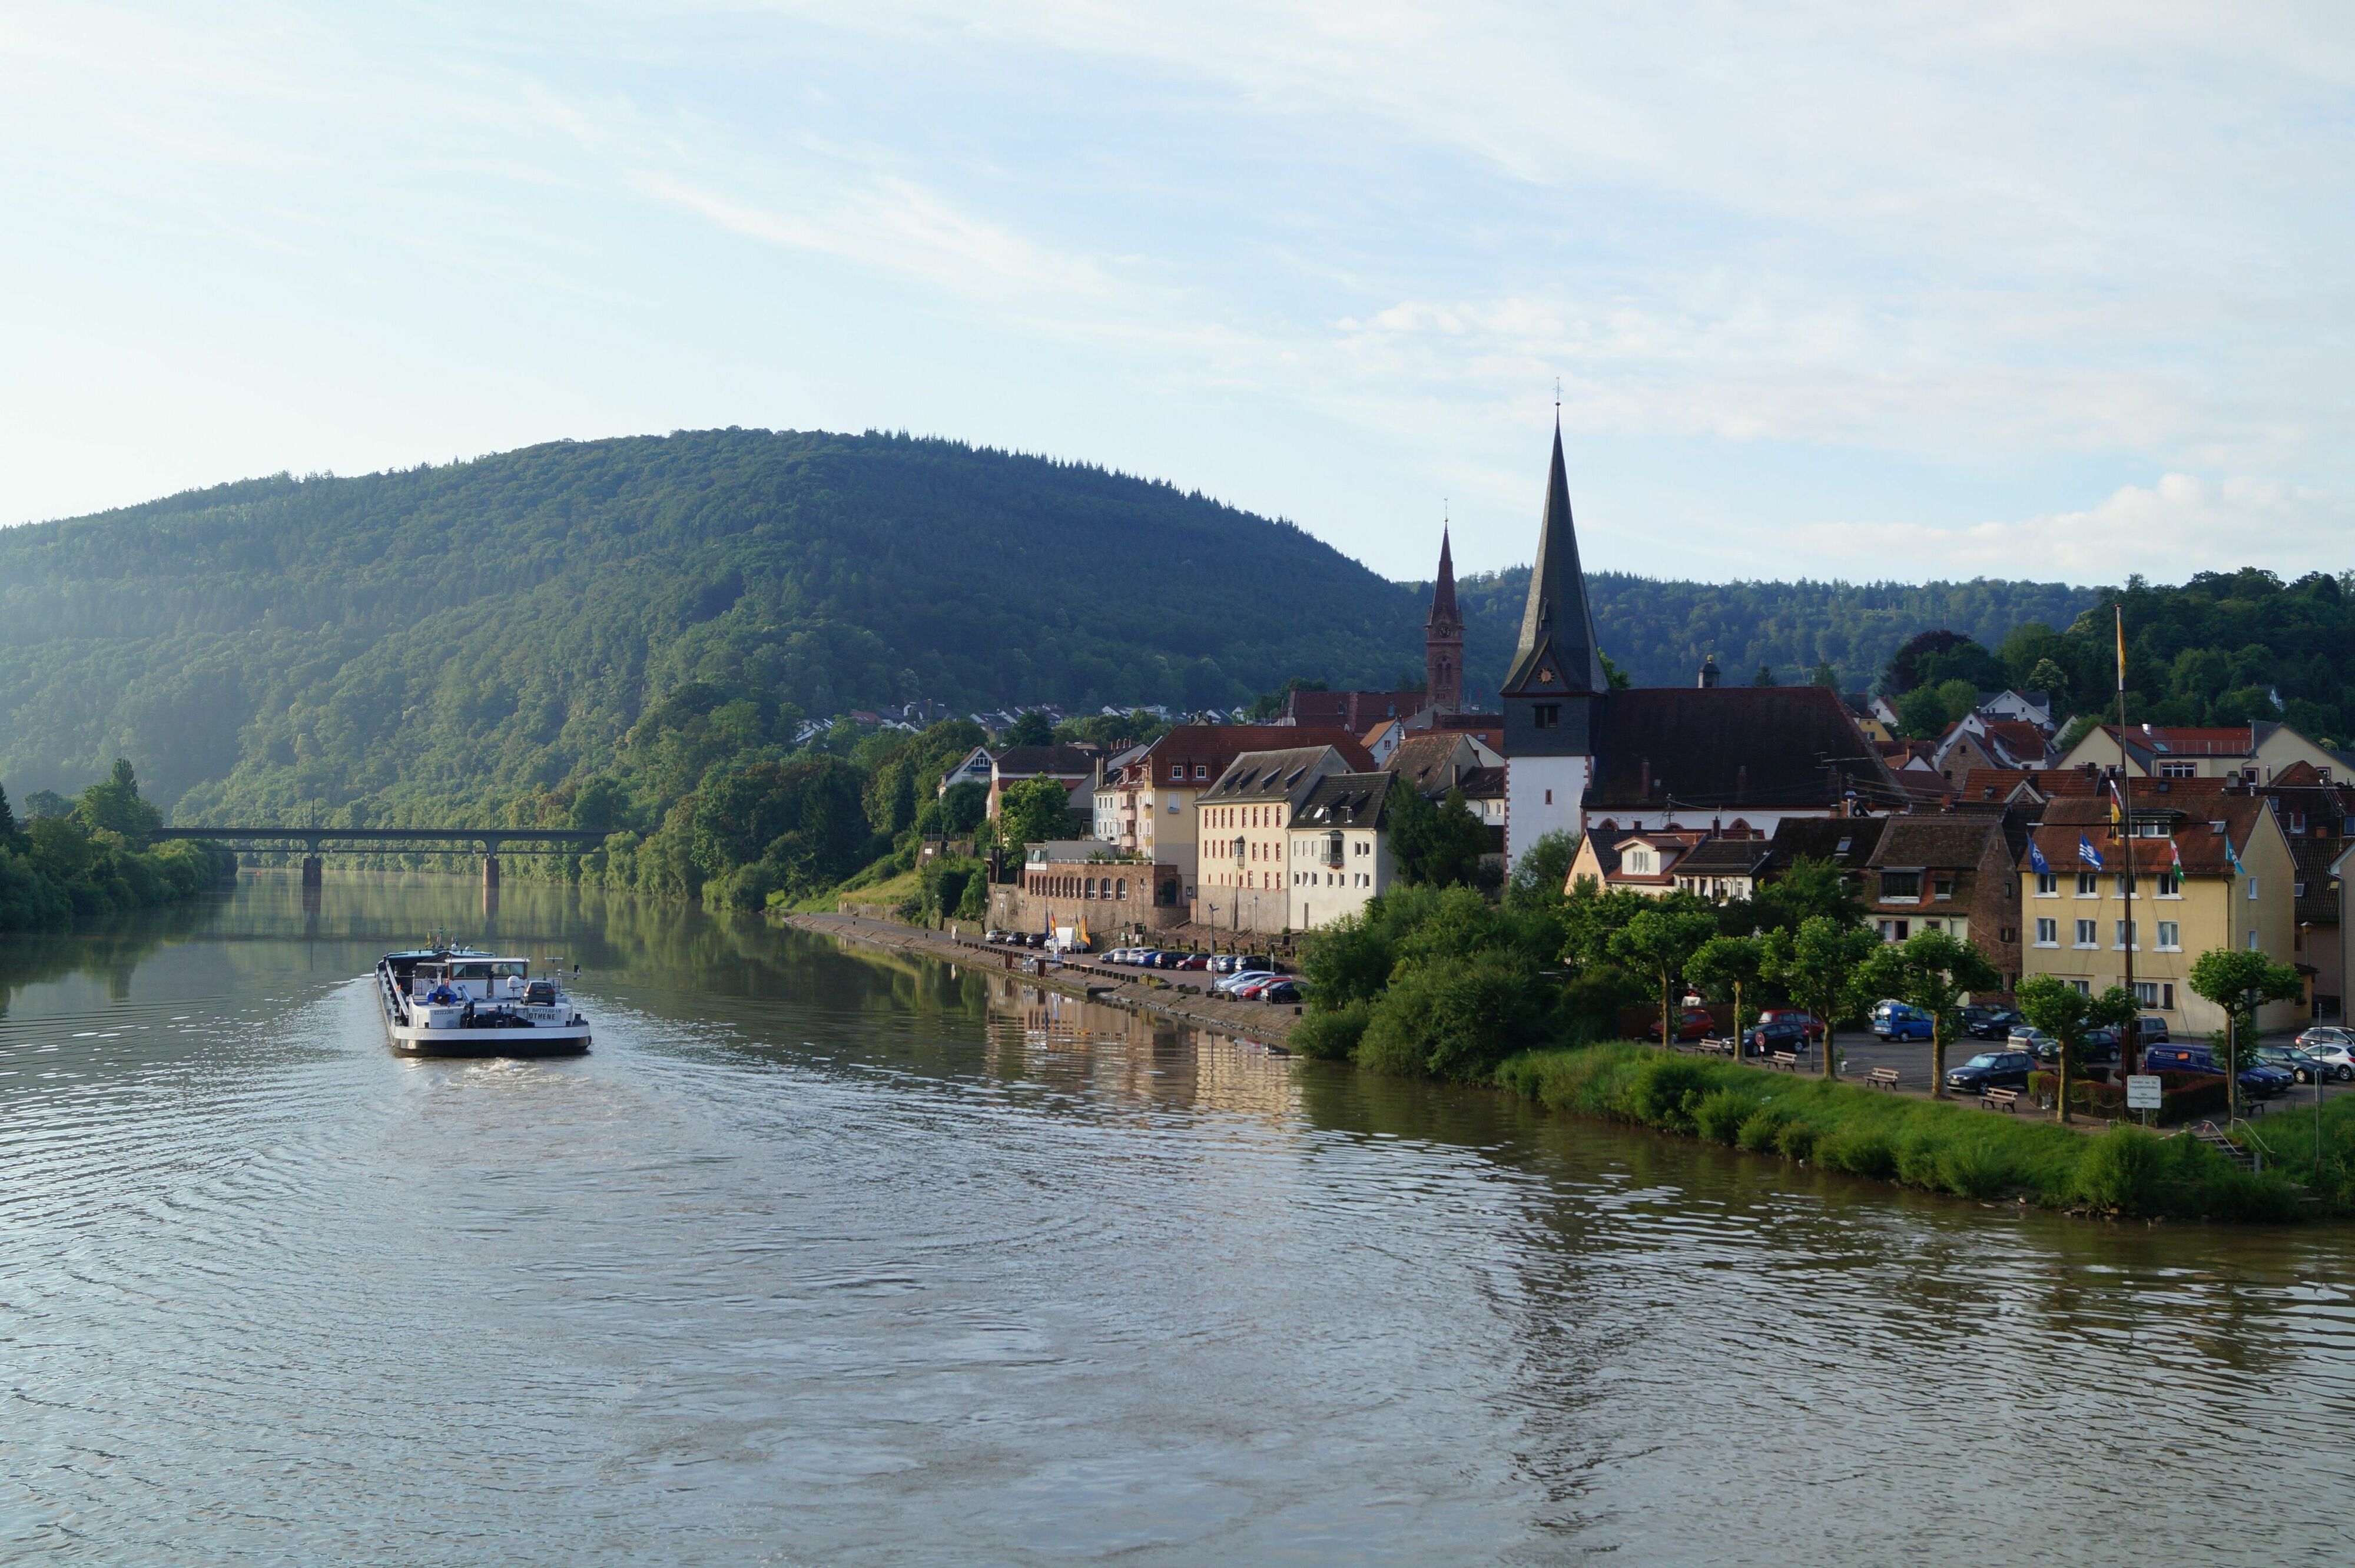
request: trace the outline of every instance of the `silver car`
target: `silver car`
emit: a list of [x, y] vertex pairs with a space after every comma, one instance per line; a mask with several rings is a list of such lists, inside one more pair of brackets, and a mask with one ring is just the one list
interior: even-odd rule
[[2344, 1030], [2309, 1029], [2297, 1038], [2297, 1048], [2320, 1063], [2334, 1080], [2343, 1083], [2355, 1080], [2355, 1049], [2344, 1039], [2318, 1039], [2314, 1037], [2328, 1034], [2345, 1035]]

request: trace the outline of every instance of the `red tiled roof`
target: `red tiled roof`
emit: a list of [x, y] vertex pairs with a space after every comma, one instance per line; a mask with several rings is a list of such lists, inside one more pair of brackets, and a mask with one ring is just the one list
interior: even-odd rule
[[[2186, 792], [2191, 798], [2178, 797], [2174, 803], [2136, 795], [2137, 816], [2159, 807], [2181, 813], [2172, 825], [2173, 856], [2165, 838], [2136, 838], [2131, 845], [2137, 873], [2147, 875], [2176, 869], [2178, 856], [2184, 874], [2194, 876], [2234, 875], [2225, 845], [2245, 857], [2250, 837], [2268, 807], [2262, 798], [2246, 795], [2231, 795], [2221, 792]], [[2104, 874], [2117, 874], [2126, 868], [2126, 847], [2113, 833], [2107, 796], [2084, 796], [2053, 800], [2030, 837], [2054, 871], [2062, 873], [2093, 869], [2081, 859], [2080, 838], [2090, 841], [2105, 862]], [[2213, 821], [2225, 824], [2221, 835], [2211, 825]], [[2024, 850], [2019, 864], [2029, 865]]]

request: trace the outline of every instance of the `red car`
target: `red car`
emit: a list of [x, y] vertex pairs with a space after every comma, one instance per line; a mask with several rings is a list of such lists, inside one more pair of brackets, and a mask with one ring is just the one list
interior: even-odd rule
[[[1713, 1018], [1705, 1008], [1684, 1008], [1676, 1023], [1677, 1040], [1684, 1041], [1698, 1040], [1710, 1035], [1716, 1027]], [[1645, 1039], [1657, 1041], [1660, 1037], [1660, 1024], [1656, 1019], [1646, 1030]]]
[[1819, 1043], [1824, 1040], [1826, 1031], [1823, 1022], [1813, 1014], [1797, 1009], [1788, 1008], [1766, 1008], [1760, 1013], [1755, 1021], [1756, 1025], [1762, 1026], [1787, 1021], [1804, 1024], [1807, 1038], [1812, 1042]]

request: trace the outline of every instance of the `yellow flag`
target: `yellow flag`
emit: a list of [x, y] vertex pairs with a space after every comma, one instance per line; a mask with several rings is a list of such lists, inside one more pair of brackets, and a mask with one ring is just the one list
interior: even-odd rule
[[2115, 607], [2116, 622], [2117, 688], [2122, 694], [2126, 689], [2126, 650], [2123, 628], [2123, 609], [2120, 605]]

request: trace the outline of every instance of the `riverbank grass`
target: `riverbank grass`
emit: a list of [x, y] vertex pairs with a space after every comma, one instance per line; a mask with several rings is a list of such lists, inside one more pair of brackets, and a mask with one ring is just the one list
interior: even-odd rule
[[1604, 1117], [1860, 1176], [1977, 1200], [2022, 1200], [2047, 1207], [2090, 1210], [2137, 1217], [2175, 1216], [2265, 1221], [2292, 1219], [2309, 1207], [2305, 1189], [2280, 1172], [2247, 1173], [2189, 1136], [2165, 1139], [2129, 1126], [2091, 1136], [2045, 1122], [1993, 1115], [1977, 1106], [1910, 1098], [1839, 1083], [1778, 1073], [1731, 1062], [1693, 1059], [1628, 1041], [1529, 1051], [1506, 1060], [1494, 1074], [1501, 1087], [1550, 1109]]

